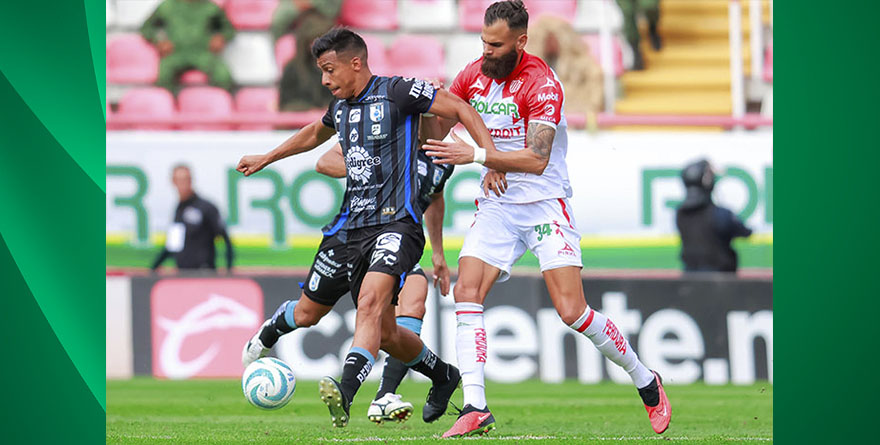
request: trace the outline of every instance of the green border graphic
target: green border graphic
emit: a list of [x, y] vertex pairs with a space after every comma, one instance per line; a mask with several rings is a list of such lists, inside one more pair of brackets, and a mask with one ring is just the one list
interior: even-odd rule
[[5, 1], [0, 16], [0, 163], [6, 167], [0, 177], [0, 307], [4, 320], [0, 324], [7, 362], [1, 371], [5, 385], [3, 409], [4, 443], [102, 443], [105, 439], [104, 267], [105, 183], [105, 2], [100, 0]]

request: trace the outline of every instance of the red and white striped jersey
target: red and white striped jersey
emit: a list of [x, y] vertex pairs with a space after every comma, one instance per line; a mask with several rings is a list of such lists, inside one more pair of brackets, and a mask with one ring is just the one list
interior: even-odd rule
[[[549, 162], [542, 175], [523, 173], [507, 173], [508, 189], [500, 198], [491, 193], [488, 199], [512, 203], [528, 203], [547, 199], [568, 198], [572, 194], [565, 160], [567, 149], [567, 126], [563, 108], [564, 100], [563, 87], [555, 73], [542, 59], [524, 52], [521, 61], [508, 77], [502, 80], [491, 79], [480, 72], [482, 57], [470, 63], [457, 75], [450, 88], [450, 92], [470, 103], [482, 117], [499, 151], [510, 151], [526, 149], [526, 132], [530, 122], [536, 122], [554, 127], [556, 131]], [[488, 171], [484, 166], [481, 177]]]

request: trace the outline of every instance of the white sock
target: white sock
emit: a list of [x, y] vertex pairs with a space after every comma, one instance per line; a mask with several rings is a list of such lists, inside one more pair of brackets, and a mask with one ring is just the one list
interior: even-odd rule
[[651, 383], [654, 379], [653, 373], [641, 362], [629, 343], [613, 322], [601, 313], [593, 310], [588, 306], [583, 314], [570, 327], [590, 339], [601, 353], [614, 363], [623, 368], [629, 375], [637, 388], [643, 388]]
[[484, 409], [487, 404], [485, 396], [484, 370], [487, 353], [486, 352], [487, 342], [483, 316], [483, 306], [475, 303], [455, 303], [457, 324], [456, 347], [457, 359], [461, 374], [463, 387], [464, 405], [470, 404], [478, 409]]

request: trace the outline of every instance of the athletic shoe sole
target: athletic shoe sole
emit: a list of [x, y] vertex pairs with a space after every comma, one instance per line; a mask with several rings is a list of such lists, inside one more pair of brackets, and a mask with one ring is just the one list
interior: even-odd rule
[[324, 377], [319, 382], [319, 392], [322, 400], [329, 409], [332, 424], [336, 427], [345, 427], [349, 420], [349, 415], [345, 410], [343, 397], [336, 381], [328, 377]]
[[394, 421], [400, 423], [404, 422], [409, 419], [412, 415], [415, 410], [411, 407], [401, 407], [391, 412], [386, 415], [374, 415], [368, 416], [369, 420], [377, 424], [381, 424], [387, 421]]

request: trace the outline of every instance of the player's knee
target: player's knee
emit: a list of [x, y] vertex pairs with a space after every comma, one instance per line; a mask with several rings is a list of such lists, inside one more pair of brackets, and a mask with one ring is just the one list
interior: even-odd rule
[[565, 324], [570, 325], [574, 323], [582, 316], [585, 309], [585, 303], [580, 303], [574, 302], [571, 304], [563, 304], [557, 307], [557, 313]]
[[460, 281], [455, 284], [453, 292], [454, 292], [454, 297], [456, 302], [471, 302], [480, 303], [479, 290], [478, 286], [469, 285]]
[[370, 290], [362, 290], [358, 298], [358, 306], [357, 310], [359, 315], [364, 314], [364, 315], [377, 316], [381, 314], [383, 308], [384, 308], [382, 296], [378, 292]]

